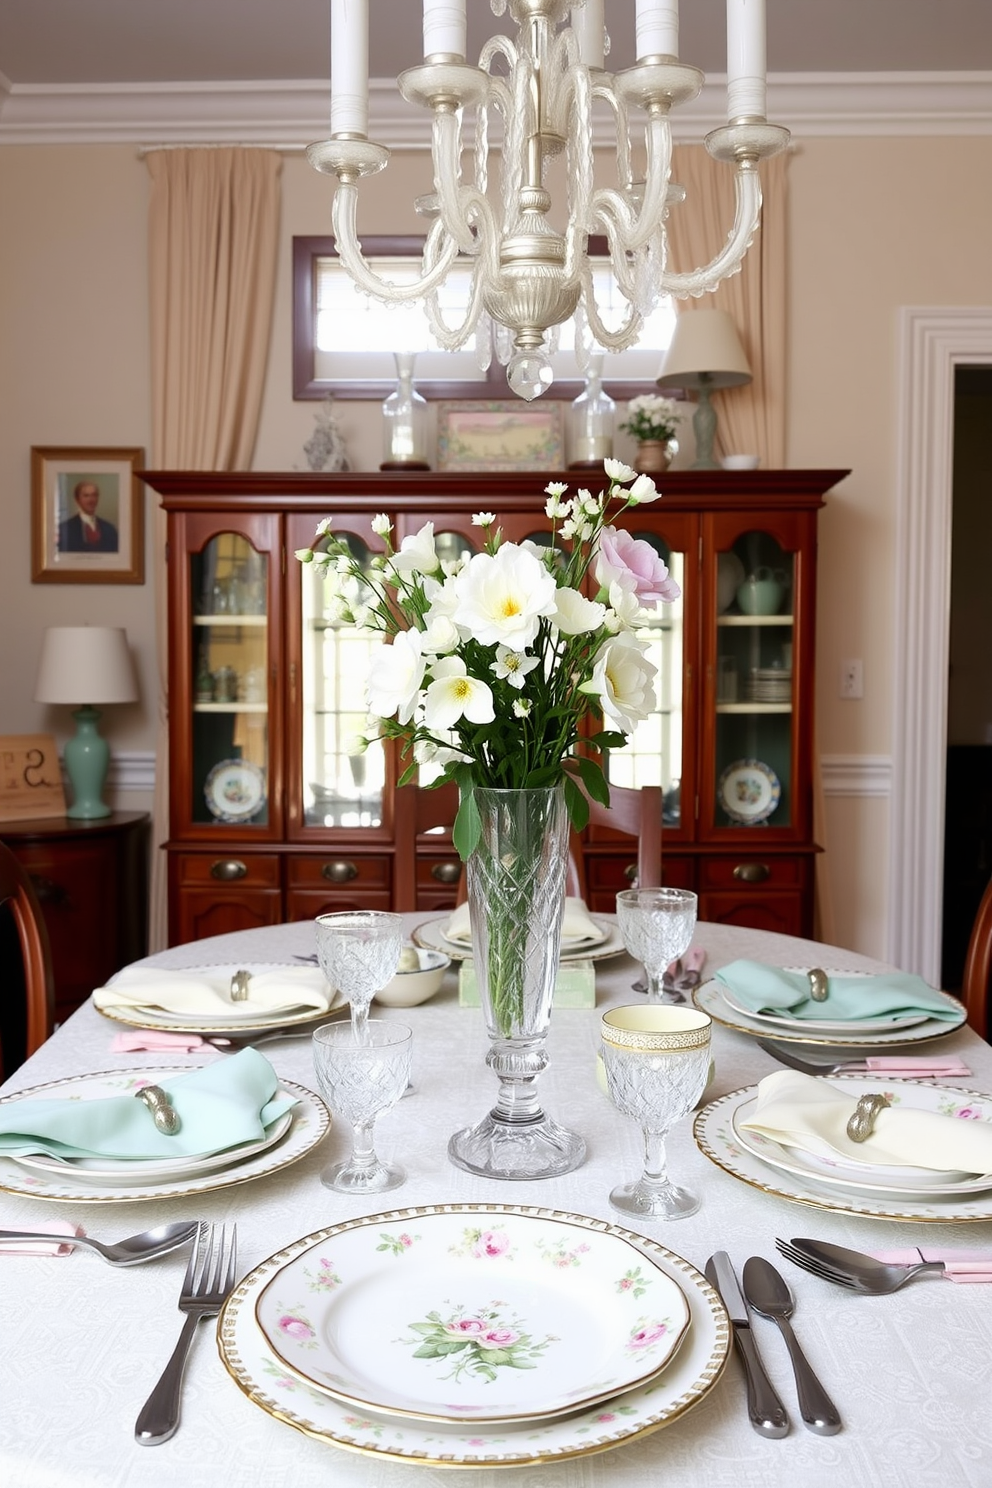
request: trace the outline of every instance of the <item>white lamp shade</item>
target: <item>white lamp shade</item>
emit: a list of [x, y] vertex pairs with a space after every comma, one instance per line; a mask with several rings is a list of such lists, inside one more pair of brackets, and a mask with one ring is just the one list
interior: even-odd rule
[[121, 628], [90, 626], [50, 628], [46, 631], [35, 690], [35, 701], [79, 706], [130, 702], [138, 699], [137, 682], [125, 630]]
[[732, 317], [723, 309], [685, 311], [678, 316], [671, 343], [664, 357], [657, 381], [662, 387], [699, 388], [704, 380], [709, 387], [726, 387], [745, 384], [751, 381], [752, 373]]

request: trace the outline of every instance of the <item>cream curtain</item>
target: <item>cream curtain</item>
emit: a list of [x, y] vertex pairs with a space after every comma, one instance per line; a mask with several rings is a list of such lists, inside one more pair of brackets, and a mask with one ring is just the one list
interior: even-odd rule
[[[149, 230], [154, 464], [161, 469], [248, 469], [254, 446], [268, 356], [278, 242], [281, 158], [275, 152], [242, 148], [155, 150], [146, 156], [152, 183]], [[158, 714], [149, 943], [153, 951], [167, 945], [167, 890], [164, 852], [159, 847], [168, 837], [168, 630], [166, 609], [165, 516], [159, 509], [156, 520], [157, 653], [160, 681]]]
[[[679, 303], [679, 313], [690, 313], [695, 306], [726, 309], [734, 319], [753, 373], [753, 383], [740, 388], [723, 389], [714, 396], [718, 415], [717, 447], [722, 452], [758, 453], [764, 468], [781, 468], [785, 462], [786, 408], [786, 202], [788, 151], [760, 163], [763, 198], [761, 221], [740, 273], [724, 281], [713, 295]], [[686, 202], [673, 208], [669, 220], [669, 267], [682, 272], [708, 261], [720, 250], [733, 223], [735, 198], [733, 171], [711, 158], [702, 145], [675, 146], [672, 178], [687, 189]]]

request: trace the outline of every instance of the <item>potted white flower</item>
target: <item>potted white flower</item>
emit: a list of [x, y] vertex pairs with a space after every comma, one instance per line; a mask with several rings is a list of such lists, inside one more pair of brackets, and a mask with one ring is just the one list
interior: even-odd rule
[[665, 470], [679, 448], [675, 437], [682, 413], [676, 400], [655, 394], [644, 394], [629, 400], [626, 419], [618, 426], [638, 440], [638, 465], [643, 470]]

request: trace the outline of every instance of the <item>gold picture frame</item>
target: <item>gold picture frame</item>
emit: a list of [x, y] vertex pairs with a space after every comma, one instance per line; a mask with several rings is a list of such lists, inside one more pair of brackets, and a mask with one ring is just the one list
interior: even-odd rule
[[69, 583], [144, 584], [144, 486], [135, 473], [144, 465], [144, 448], [32, 447], [32, 583]]
[[562, 470], [564, 461], [562, 404], [558, 401], [532, 406], [515, 399], [511, 401], [472, 401], [442, 402], [438, 405], [438, 470], [478, 471]]

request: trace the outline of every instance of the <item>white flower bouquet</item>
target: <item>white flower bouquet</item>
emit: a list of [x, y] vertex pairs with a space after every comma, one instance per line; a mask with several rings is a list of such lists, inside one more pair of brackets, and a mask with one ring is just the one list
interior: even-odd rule
[[[681, 591], [651, 545], [606, 522], [609, 517], [659, 497], [653, 480], [617, 460], [605, 460], [608, 489], [596, 497], [583, 488], [566, 500], [566, 485], [552, 481], [545, 489], [551, 527], [549, 546], [504, 541], [491, 512], [472, 517], [484, 534], [483, 551], [443, 565], [435, 550], [433, 522], [393, 549], [389, 518], [380, 514], [371, 523], [386, 549], [363, 567], [325, 519], [318, 526], [313, 546], [295, 553], [300, 561], [323, 569], [341, 620], [383, 633], [383, 642], [372, 662], [367, 689], [369, 735], [399, 738], [411, 758], [399, 784], [412, 778], [421, 764], [432, 761], [444, 768], [435, 785], [454, 779], [459, 785], [460, 805], [452, 839], [464, 860], [478, 841], [479, 821], [472, 799], [472, 786], [509, 789], [564, 785], [570, 820], [580, 830], [589, 816], [586, 796], [608, 802], [608, 788], [597, 756], [626, 743], [628, 734], [655, 708], [654, 667], [633, 630], [641, 606], [676, 599]], [[583, 735], [581, 726], [588, 715], [604, 726]]]
[[640, 441], [659, 441], [666, 442], [675, 436], [682, 414], [676, 400], [653, 394], [646, 394], [632, 398], [628, 404], [626, 419], [618, 426]]

